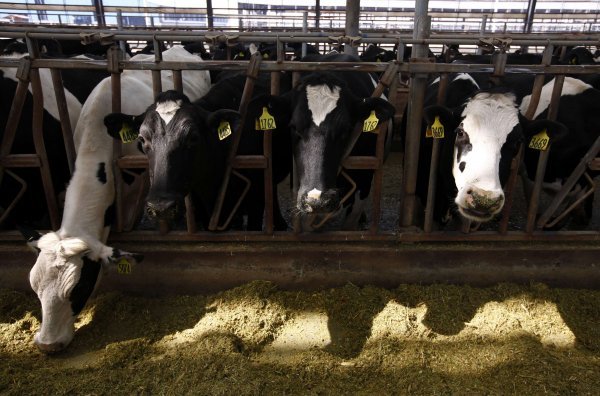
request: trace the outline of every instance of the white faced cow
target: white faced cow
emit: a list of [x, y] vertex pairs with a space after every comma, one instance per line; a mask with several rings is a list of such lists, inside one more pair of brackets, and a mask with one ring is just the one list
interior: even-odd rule
[[[511, 162], [517, 152], [521, 141], [546, 128], [551, 136], [555, 136], [563, 131], [562, 126], [546, 121], [528, 122], [520, 116], [517, 104], [517, 96], [511, 91], [502, 87], [489, 90], [481, 90], [478, 84], [472, 76], [462, 73], [451, 79], [447, 89], [446, 106], [427, 106], [424, 114], [428, 125], [434, 129], [441, 145], [434, 213], [434, 220], [444, 225], [452, 217], [452, 213], [456, 208], [460, 215], [467, 219], [477, 222], [485, 222], [490, 220], [502, 210], [504, 203], [504, 194], [503, 187], [509, 176]], [[426, 201], [432, 142], [434, 138], [422, 130], [417, 185], [417, 193], [422, 203]], [[426, 103], [436, 99], [438, 81], [429, 86]]]
[[[35, 342], [41, 351], [48, 353], [60, 351], [70, 343], [74, 334], [74, 320], [99, 282], [100, 269], [103, 265], [117, 263], [130, 265], [140, 260], [141, 256], [121, 251], [104, 245], [113, 216], [112, 211], [115, 191], [113, 169], [113, 139], [106, 134], [103, 119], [111, 110], [110, 79], [105, 79], [94, 89], [83, 107], [80, 119], [75, 130], [77, 155], [74, 173], [67, 190], [63, 217], [60, 230], [42, 235], [30, 230], [24, 232], [30, 246], [34, 247], [38, 253], [38, 258], [30, 273], [30, 283], [42, 303], [42, 327], [35, 337]], [[152, 85], [149, 71], [124, 71], [122, 79], [122, 91], [125, 98], [123, 105], [124, 109], [144, 109], [153, 102]], [[206, 71], [183, 72], [185, 91], [193, 97], [200, 97], [209, 87], [208, 75]], [[183, 61], [202, 61], [199, 57], [191, 55], [181, 47], [173, 47], [163, 53], [164, 60]], [[173, 87], [172, 73], [163, 72], [166, 76], [162, 86]], [[131, 60], [148, 59], [144, 54]]]

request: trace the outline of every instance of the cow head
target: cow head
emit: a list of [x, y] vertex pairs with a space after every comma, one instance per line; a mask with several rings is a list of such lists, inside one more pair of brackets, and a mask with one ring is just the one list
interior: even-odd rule
[[287, 105], [290, 112], [289, 123], [291, 131], [293, 153], [299, 184], [296, 206], [300, 214], [310, 214], [328, 213], [338, 209], [340, 202], [340, 196], [336, 181], [343, 158], [348, 155], [360, 133], [363, 121], [374, 111], [380, 123], [387, 120], [394, 114], [394, 107], [381, 98], [360, 98], [354, 95], [344, 81], [329, 73], [314, 73], [304, 78], [299, 86], [286, 97], [278, 99], [288, 101]]
[[191, 103], [186, 96], [175, 91], [167, 91], [158, 95], [155, 103], [148, 108], [142, 115], [134, 116], [117, 113], [106, 116], [104, 121], [109, 134], [118, 139], [123, 128], [131, 128], [138, 137], [141, 151], [147, 155], [149, 165], [150, 187], [146, 202], [146, 211], [150, 218], [171, 221], [180, 217], [183, 212], [183, 201], [185, 196], [194, 190], [194, 186], [202, 185], [206, 191], [216, 191], [216, 174], [223, 171], [223, 164], [215, 163], [215, 158], [226, 158], [222, 153], [226, 148], [226, 144], [220, 141], [228, 138], [239, 123], [239, 113], [231, 110], [221, 110], [210, 112], [197, 105]]
[[109, 247], [97, 241], [88, 241], [78, 238], [63, 238], [56, 232], [52, 232], [42, 235], [32, 230], [21, 228], [21, 232], [27, 240], [28, 245], [38, 253], [37, 259], [29, 274], [30, 285], [37, 295], [41, 303], [42, 309], [42, 322], [41, 327], [34, 337], [34, 343], [43, 353], [55, 353], [65, 348], [73, 339], [75, 318], [83, 308], [101, 278], [100, 268], [106, 265], [129, 266], [144, 259], [142, 255], [125, 252], [118, 249]]
[[489, 221], [502, 210], [505, 199], [503, 187], [509, 176], [511, 163], [525, 137], [540, 131], [544, 128], [548, 128], [550, 135], [554, 136], [564, 129], [561, 125], [548, 121], [529, 122], [520, 116], [515, 95], [504, 90], [500, 90], [493, 92], [477, 92], [459, 109], [451, 110], [441, 106], [431, 106], [425, 109], [425, 117], [429, 125], [440, 124], [444, 126], [446, 137], [452, 144], [452, 174], [456, 190], [454, 201], [460, 214], [467, 219], [480, 222]]

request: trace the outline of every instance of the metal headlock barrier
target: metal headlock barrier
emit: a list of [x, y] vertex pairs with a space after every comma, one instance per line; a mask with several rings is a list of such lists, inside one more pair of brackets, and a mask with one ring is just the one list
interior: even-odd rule
[[[271, 132], [265, 132], [263, 154], [251, 156], [236, 155], [242, 129], [235, 130], [225, 180], [219, 192], [219, 199], [207, 230], [200, 232], [194, 220], [192, 200], [186, 199], [187, 231], [169, 231], [165, 224], [160, 224], [160, 232], [131, 230], [132, 225], [124, 224], [121, 171], [148, 168], [144, 155], [122, 156], [120, 142], [114, 142], [117, 220], [109, 242], [152, 253], [156, 280], [159, 284], [161, 261], [172, 263], [175, 256], [184, 263], [179, 270], [192, 262], [210, 274], [196, 272], [185, 280], [178, 274], [180, 292], [201, 282], [208, 289], [226, 287], [261, 276], [291, 285], [317, 287], [341, 281], [388, 283], [401, 278], [408, 282], [441, 281], [483, 283], [499, 280], [518, 281], [534, 278], [551, 283], [597, 287], [600, 283], [597, 262], [600, 230], [551, 231], [547, 229], [568, 214], [555, 212], [574, 185], [583, 175], [589, 181], [585, 197], [593, 194], [598, 184], [586, 173], [590, 169], [599, 170], [600, 139], [591, 147], [556, 198], [541, 216], [536, 215], [549, 151], [542, 152], [525, 223], [521, 230], [509, 230], [508, 226], [523, 149], [513, 161], [510, 180], [505, 187], [506, 202], [496, 231], [469, 231], [469, 226], [457, 231], [435, 231], [433, 225], [433, 198], [425, 204], [425, 221], [422, 227], [415, 224], [416, 184], [423, 102], [428, 76], [440, 75], [438, 103], [442, 103], [450, 72], [488, 73], [494, 78], [509, 74], [528, 74], [536, 76], [530, 105], [525, 116], [531, 119], [539, 101], [545, 75], [557, 76], [547, 118], [556, 119], [564, 75], [600, 74], [600, 65], [556, 65], [549, 62], [556, 47], [600, 44], [600, 35], [556, 35], [514, 34], [508, 41], [515, 46], [545, 46], [541, 65], [506, 65], [507, 37], [470, 35], [438, 35], [427, 37], [373, 33], [350, 38], [343, 34], [133, 30], [93, 30], [74, 32], [68, 29], [0, 28], [0, 36], [25, 39], [30, 55], [22, 59], [0, 59], [0, 66], [17, 68], [18, 85], [0, 150], [0, 174], [11, 175], [14, 168], [31, 167], [40, 169], [53, 230], [60, 227], [59, 207], [52, 186], [42, 130], [43, 102], [38, 70], [45, 67], [51, 70], [71, 171], [75, 156], [60, 71], [73, 69], [104, 70], [110, 73], [113, 91], [112, 110], [117, 113], [121, 107], [120, 73], [124, 70], [151, 70], [154, 95], [162, 91], [160, 70], [172, 70], [175, 89], [182, 91], [182, 70], [211, 70], [246, 71], [247, 80], [239, 110], [243, 118], [252, 94], [253, 82], [259, 72], [271, 72], [271, 94], [279, 94], [280, 72], [292, 72], [296, 82], [300, 73], [314, 71], [355, 71], [381, 74], [373, 96], [379, 96], [388, 89], [390, 103], [397, 104], [401, 78], [409, 76], [407, 128], [402, 175], [401, 200], [397, 204], [399, 224], [395, 231], [380, 230], [385, 144], [387, 125], [380, 126], [375, 155], [367, 157], [346, 157], [343, 169], [367, 169], [375, 171], [369, 229], [350, 231], [302, 232], [295, 220], [292, 231], [273, 231], [273, 208]], [[230, 177], [243, 177], [238, 169], [258, 169], [263, 171], [265, 184], [265, 226], [262, 232], [225, 231], [232, 214], [225, 214], [225, 224], [218, 224]], [[225, 61], [183, 62], [163, 61], [159, 49], [162, 41], [178, 42], [183, 40], [212, 43], [263, 42], [277, 44], [277, 61], [267, 61], [253, 55], [250, 61]], [[292, 62], [284, 59], [284, 43], [332, 43], [358, 46], [373, 43], [398, 45], [397, 60], [387, 63]], [[123, 59], [118, 44], [110, 48], [106, 60], [50, 59], [40, 57], [37, 40], [46, 38], [104, 43], [131, 40], [151, 40], [156, 54], [153, 62], [131, 62]], [[449, 64], [432, 62], [419, 48], [432, 44], [453, 44], [486, 45], [493, 43], [498, 49], [494, 64]], [[33, 92], [35, 154], [12, 154], [11, 149], [26, 94], [30, 84]], [[8, 271], [17, 268], [22, 253], [20, 236], [14, 231], [0, 232], [0, 249], [12, 254], [5, 269], [0, 267], [0, 277], [14, 278]], [[236, 260], [224, 274], [213, 269], [223, 267], [223, 252], [242, 259], [243, 265]], [[518, 256], [523, 250], [522, 266], [499, 276], [508, 261]], [[337, 273], [330, 281], [306, 277], [307, 268], [322, 273]], [[439, 155], [439, 143], [434, 141], [431, 170], [436, 169]], [[432, 171], [429, 177], [429, 197], [435, 197], [436, 174]], [[413, 45], [413, 59], [403, 62], [406, 45]], [[337, 274], [343, 262], [351, 267], [345, 275]], [[445, 277], [441, 278], [433, 271], [441, 265]], [[474, 263], [472, 253], [485, 262], [484, 266]], [[578, 261], [568, 267], [560, 265], [572, 258]], [[545, 274], [544, 259], [554, 267]], [[286, 269], [277, 266], [278, 259], [285, 262]], [[140, 206], [144, 198], [140, 191], [137, 201]], [[247, 262], [256, 272], [248, 273]], [[143, 278], [134, 281], [142, 288]], [[116, 280], [123, 288], [127, 282]], [[581, 200], [566, 210], [572, 210]]]

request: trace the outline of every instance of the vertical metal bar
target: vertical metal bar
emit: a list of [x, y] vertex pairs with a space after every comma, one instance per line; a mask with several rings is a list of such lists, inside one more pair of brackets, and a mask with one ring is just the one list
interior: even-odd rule
[[56, 69], [50, 69], [58, 109], [62, 132], [69, 168], [71, 175], [74, 171], [75, 156], [76, 156], [73, 138], [73, 133], [70, 121], [62, 79], [60, 71]]
[[320, 0], [315, 0], [315, 28], [318, 29], [319, 29], [320, 23], [321, 11]]
[[172, 71], [173, 75], [173, 79], [174, 89], [182, 94], [183, 92], [182, 70], [174, 70]]
[[[411, 77], [408, 110], [408, 116], [404, 158], [403, 183], [401, 197], [401, 202], [400, 225], [407, 226], [413, 225], [414, 221], [414, 216], [416, 193], [416, 185], [418, 166], [420, 142], [420, 135], [422, 112], [427, 82], [427, 74], [419, 74]], [[429, 37], [429, 29], [430, 19], [427, 14], [428, 4], [427, 0], [415, 2], [415, 28], [413, 34], [413, 38], [418, 39], [423, 39]], [[422, 58], [427, 56], [428, 46], [418, 44], [413, 46], [412, 58]]]
[[[113, 169], [115, 185], [115, 206], [116, 210], [115, 229], [118, 233], [123, 230], [124, 220], [123, 193], [123, 184], [121, 171], [118, 165], [118, 160], [121, 156], [122, 150], [121, 142], [115, 139], [113, 145]], [[121, 71], [119, 66], [120, 54], [120, 49], [116, 46], [112, 46], [108, 52], [108, 70], [111, 74], [112, 106], [112, 112], [116, 113], [121, 112]]]
[[[299, 187], [299, 183], [296, 163], [294, 153], [292, 153], [292, 175], [291, 173], [292, 181], [292, 204], [295, 208]], [[302, 223], [300, 215], [296, 211], [292, 211], [292, 217], [293, 227], [294, 233], [299, 234], [302, 230]], [[295, 89], [300, 82], [301, 77], [300, 73], [296, 71], [292, 73], [292, 88]]]
[[[308, 33], [308, 13], [306, 10], [303, 14], [302, 32], [306, 33], [307, 31]], [[303, 59], [307, 54], [307, 44], [306, 42], [302, 42], [301, 47], [301, 55]]]
[[[360, 4], [360, 0], [346, 0], [346, 12], [345, 31], [345, 35], [349, 37], [355, 37], [359, 35], [359, 26]], [[344, 47], [344, 53], [354, 55], [358, 55], [357, 48], [353, 47], [349, 42]]]
[[[30, 74], [33, 99], [33, 107], [32, 124], [33, 140], [36, 153], [39, 157], [40, 161], [40, 172], [49, 213], [50, 222], [52, 229], [57, 230], [60, 226], [60, 219], [57, 198], [55, 192], [44, 140], [43, 125], [44, 105], [42, 88], [39, 69], [32, 68]], [[39, 49], [36, 41], [26, 36], [26, 41], [31, 59], [35, 59], [39, 57]]]
[[214, 28], [214, 13], [213, 9], [212, 0], [206, 0], [207, 20], [207, 26], [209, 30]]
[[[535, 12], [536, 4], [536, 0], [529, 0], [528, 5], [528, 7], [526, 13], [526, 17], [524, 23], [523, 29], [523, 33], [527, 33], [525, 34], [531, 33]], [[524, 45], [520, 47], [523, 53], [527, 53], [528, 51], [528, 46]]]
[[[161, 91], [162, 93], [162, 87], [161, 70], [152, 70], [152, 74], [153, 94], [155, 99]], [[160, 63], [162, 60], [162, 56], [161, 47], [159, 42], [154, 35], [153, 40], [153, 44], [155, 60], [156, 63]]]
[[[276, 186], [273, 185], [273, 163], [272, 158], [273, 154], [272, 149], [272, 130], [263, 131], [263, 154], [267, 160], [267, 167], [264, 171], [265, 215], [265, 234], [273, 234], [274, 230], [274, 195]], [[280, 94], [280, 88], [281, 72], [271, 72], [271, 81], [270, 94], [275, 96]], [[279, 63], [283, 61], [283, 47], [281, 42], [278, 37], [276, 44], [277, 46], [277, 60]]]
[[[482, 16], [481, 24], [480, 29], [480, 33], [481, 37], [484, 37], [485, 35], [486, 30], [487, 26], [488, 15], [487, 14]], [[481, 55], [483, 52], [482, 48], [480, 47], [478, 47], [476, 51], [476, 54]]]
[[[539, 205], [539, 200], [547, 162], [551, 148], [551, 143], [546, 150], [540, 152], [536, 173], [533, 191], [530, 200], [527, 220], [526, 231], [529, 235], [532, 233], [535, 227], [535, 218], [537, 214], [537, 210]], [[563, 75], [558, 75], [555, 78], [550, 105], [549, 106], [547, 119], [549, 120], [555, 121], [558, 113], [558, 108], [565, 76]]]
[[92, 0], [95, 11], [95, 15], [98, 23], [98, 27], [102, 27], [100, 28], [106, 27], [106, 23], [104, 13], [103, 5], [103, 1], [101, 0]]
[[[439, 163], [440, 140], [432, 137], [433, 141], [429, 175], [429, 180], [424, 223], [424, 231], [429, 234], [433, 228], [433, 217], [437, 184], [438, 169]], [[440, 75], [440, 79], [438, 87], [437, 104], [442, 106], [445, 102], [445, 101], [449, 77], [447, 73], [445, 73]], [[452, 144], [450, 141], [446, 144]]]
[[227, 166], [211, 218], [209, 224], [209, 230], [217, 230], [218, 224], [225, 196], [231, 175], [233, 160], [236, 155], [240, 141], [247, 112], [247, 106], [252, 96], [254, 85], [260, 68], [261, 57], [259, 51], [251, 56], [248, 68], [246, 81], [239, 108], [240, 116], [240, 122], [239, 126], [233, 133], [233, 139], [228, 157]]

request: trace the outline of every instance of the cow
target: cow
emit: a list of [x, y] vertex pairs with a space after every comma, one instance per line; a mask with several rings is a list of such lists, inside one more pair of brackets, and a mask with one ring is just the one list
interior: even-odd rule
[[[138, 132], [143, 151], [148, 156], [151, 180], [146, 206], [149, 217], [170, 221], [178, 219], [183, 214], [182, 206], [183, 198], [190, 192], [192, 196], [197, 220], [206, 228], [215, 205], [218, 190], [222, 182], [232, 139], [230, 135], [237, 127], [240, 121], [238, 110], [246, 78], [241, 73], [222, 79], [211, 87], [210, 91], [199, 100], [193, 101], [185, 95], [171, 91], [163, 92], [148, 109], [134, 116], [121, 113], [112, 114], [104, 119], [109, 135], [116, 137], [124, 124], [129, 123], [134, 131]], [[264, 182], [262, 171], [242, 170], [243, 174], [251, 181], [250, 190], [242, 203], [238, 213], [247, 215], [247, 230], [262, 230], [264, 206]], [[288, 175], [291, 167], [290, 143], [286, 125], [283, 121], [273, 126], [273, 179], [275, 185]], [[243, 127], [238, 154], [261, 154], [263, 145], [262, 136], [255, 123], [262, 113], [272, 111], [258, 102], [252, 102], [247, 110], [248, 116]], [[269, 74], [260, 74], [254, 84], [254, 98], [269, 93]], [[229, 199], [236, 199], [241, 193], [237, 188], [237, 177], [232, 177], [232, 185], [228, 191], [223, 213], [229, 213], [233, 204]], [[288, 228], [280, 213], [275, 194], [275, 228], [279, 230]], [[291, 83], [284, 76], [281, 83], [282, 90]]]
[[49, 354], [59, 352], [68, 346], [74, 337], [74, 322], [102, 278], [102, 268], [120, 266], [121, 270], [127, 272], [131, 270], [131, 266], [143, 259], [141, 255], [127, 252], [105, 245], [112, 220], [114, 216], [113, 204], [115, 192], [112, 167], [113, 147], [112, 139], [88, 129], [86, 135], [82, 136], [75, 165], [75, 171], [69, 183], [66, 193], [64, 212], [60, 229], [43, 235], [32, 229], [22, 227], [21, 230], [29, 246], [38, 254], [37, 259], [29, 274], [30, 285], [39, 298], [42, 308], [42, 321], [40, 329], [35, 335], [34, 342], [41, 352]]
[[509, 176], [511, 163], [521, 143], [546, 128], [551, 139], [559, 139], [566, 132], [562, 125], [544, 120], [529, 122], [520, 115], [518, 107], [519, 101], [518, 94], [505, 87], [494, 87], [483, 89], [472, 75], [465, 73], [450, 76], [444, 106], [435, 105], [439, 79], [434, 80], [429, 86], [426, 93], [424, 114], [429, 131], [422, 130], [420, 147], [416, 193], [423, 205], [427, 199], [433, 137], [440, 140], [440, 154], [434, 203], [433, 218], [437, 225], [444, 226], [452, 219], [465, 219], [480, 223], [489, 221], [503, 209], [505, 199], [503, 187]]
[[[92, 92], [83, 107], [75, 131], [75, 140], [77, 155], [74, 173], [67, 188], [64, 212], [60, 229], [43, 235], [26, 228], [24, 233], [29, 245], [39, 252], [37, 260], [30, 273], [30, 283], [42, 303], [42, 325], [40, 331], [35, 337], [35, 343], [42, 352], [53, 353], [64, 349], [74, 337], [73, 324], [76, 316], [81, 310], [100, 280], [100, 269], [114, 264], [128, 268], [143, 258], [139, 255], [126, 252], [105, 245], [114, 211], [113, 139], [106, 135], [103, 123], [104, 116], [110, 113], [112, 100], [110, 78], [102, 81]], [[123, 109], [136, 109], [152, 103], [153, 98], [151, 78], [149, 71], [128, 70], [123, 72], [121, 88], [133, 98], [123, 102]], [[183, 71], [183, 91], [193, 97], [200, 97], [209, 87], [207, 71]], [[199, 57], [193, 56], [178, 45], [163, 53], [164, 60], [191, 62], [202, 61]], [[173, 87], [172, 72], [163, 72], [163, 87]], [[147, 60], [153, 56], [139, 55], [131, 60]]]
[[[274, 114], [278, 123], [288, 122], [291, 130], [293, 155], [296, 166], [299, 186], [295, 207], [300, 216], [306, 218], [315, 215], [324, 215], [338, 211], [346, 186], [338, 175], [343, 160], [348, 154], [357, 155], [375, 155], [375, 145], [377, 138], [376, 133], [355, 133], [358, 123], [362, 125], [371, 115], [382, 124], [394, 115], [394, 107], [382, 98], [370, 98], [376, 83], [369, 74], [350, 72], [331, 73], [327, 72], [315, 72], [304, 75], [299, 84], [289, 94], [267, 98], [269, 105], [277, 110]], [[357, 182], [356, 195], [362, 204], [370, 193], [373, 170], [347, 170], [348, 175]], [[359, 58], [351, 55], [343, 54], [329, 54], [327, 55], [309, 55], [301, 60], [305, 61], [344, 62], [360, 62]], [[348, 214], [355, 210], [353, 218], [342, 227], [349, 228], [357, 227], [362, 209], [358, 205], [345, 207]], [[354, 196], [347, 202], [353, 202]]]
[[[549, 155], [545, 173], [543, 178], [545, 190], [552, 196], [558, 191], [592, 145], [600, 135], [600, 91], [579, 79], [569, 77], [565, 77], [558, 109], [557, 120], [567, 128], [567, 133], [558, 144], [552, 145]], [[525, 181], [527, 191], [531, 189], [531, 183], [535, 179], [540, 151], [534, 144], [528, 144], [525, 149], [524, 162], [528, 177]], [[553, 79], [543, 86], [539, 103], [534, 113], [534, 119], [546, 119], [555, 80]], [[586, 199], [581, 215], [577, 220], [584, 224], [588, 223], [592, 214], [593, 195]], [[571, 201], [578, 199], [587, 183], [582, 176], [571, 193]], [[520, 109], [523, 114], [527, 111], [532, 95], [526, 95], [520, 103]], [[595, 177], [599, 173], [591, 171], [591, 176]], [[564, 222], [558, 226], [564, 226]]]
[[[79, 145], [80, 137], [92, 133], [101, 133], [105, 134], [104, 117], [112, 112], [112, 96], [111, 79], [107, 78], [97, 85], [82, 108], [80, 120], [74, 133], [74, 139], [76, 147]], [[142, 112], [154, 101], [151, 72], [147, 70], [124, 70], [121, 76], [121, 90], [124, 95], [130, 95], [135, 100], [122, 100], [122, 111], [136, 114]], [[208, 71], [190, 70], [182, 71], [183, 85], [183, 91], [188, 97], [196, 99], [206, 93], [210, 87], [210, 79]], [[173, 46], [162, 54], [164, 61], [171, 61], [202, 62], [201, 58], [188, 52], [181, 46]], [[128, 155], [139, 154], [135, 136], [130, 139], [124, 139], [123, 154]], [[174, 88], [172, 72], [168, 71], [162, 71], [162, 87], [166, 90]], [[154, 55], [140, 54], [131, 58], [130, 61], [154, 61]], [[133, 217], [126, 220], [127, 224], [132, 226], [137, 220], [134, 210], [130, 213]], [[137, 190], [139, 180], [134, 180], [127, 190], [133, 192]]]
[[[43, 117], [44, 142], [50, 165], [50, 171], [54, 190], [57, 194], [65, 189], [71, 175], [67, 159], [60, 121], [58, 108], [51, 76], [49, 69], [39, 69], [40, 79], [43, 95], [44, 112]], [[40, 197], [44, 197], [44, 189], [40, 176], [39, 170], [35, 168], [20, 168], [12, 171], [28, 184], [23, 196], [6, 216], [1, 226], [6, 229], [14, 229], [17, 223], [34, 227], [46, 229], [50, 228], [47, 206]], [[35, 153], [32, 130], [33, 106], [32, 88], [30, 84], [25, 100], [15, 139], [10, 154]], [[16, 77], [16, 68], [0, 67], [2, 97], [0, 101], [0, 140], [4, 135], [5, 126], [8, 120], [18, 81]], [[0, 184], [0, 199], [1, 213], [5, 210], [17, 195], [20, 187], [9, 173], [5, 173]], [[82, 106], [80, 102], [69, 90], [65, 89], [66, 104], [70, 119], [71, 129], [74, 130], [80, 114]], [[21, 53], [12, 53], [1, 58], [8, 59], [18, 59], [25, 55]], [[64, 77], [66, 82], [72, 75], [65, 73]]]

